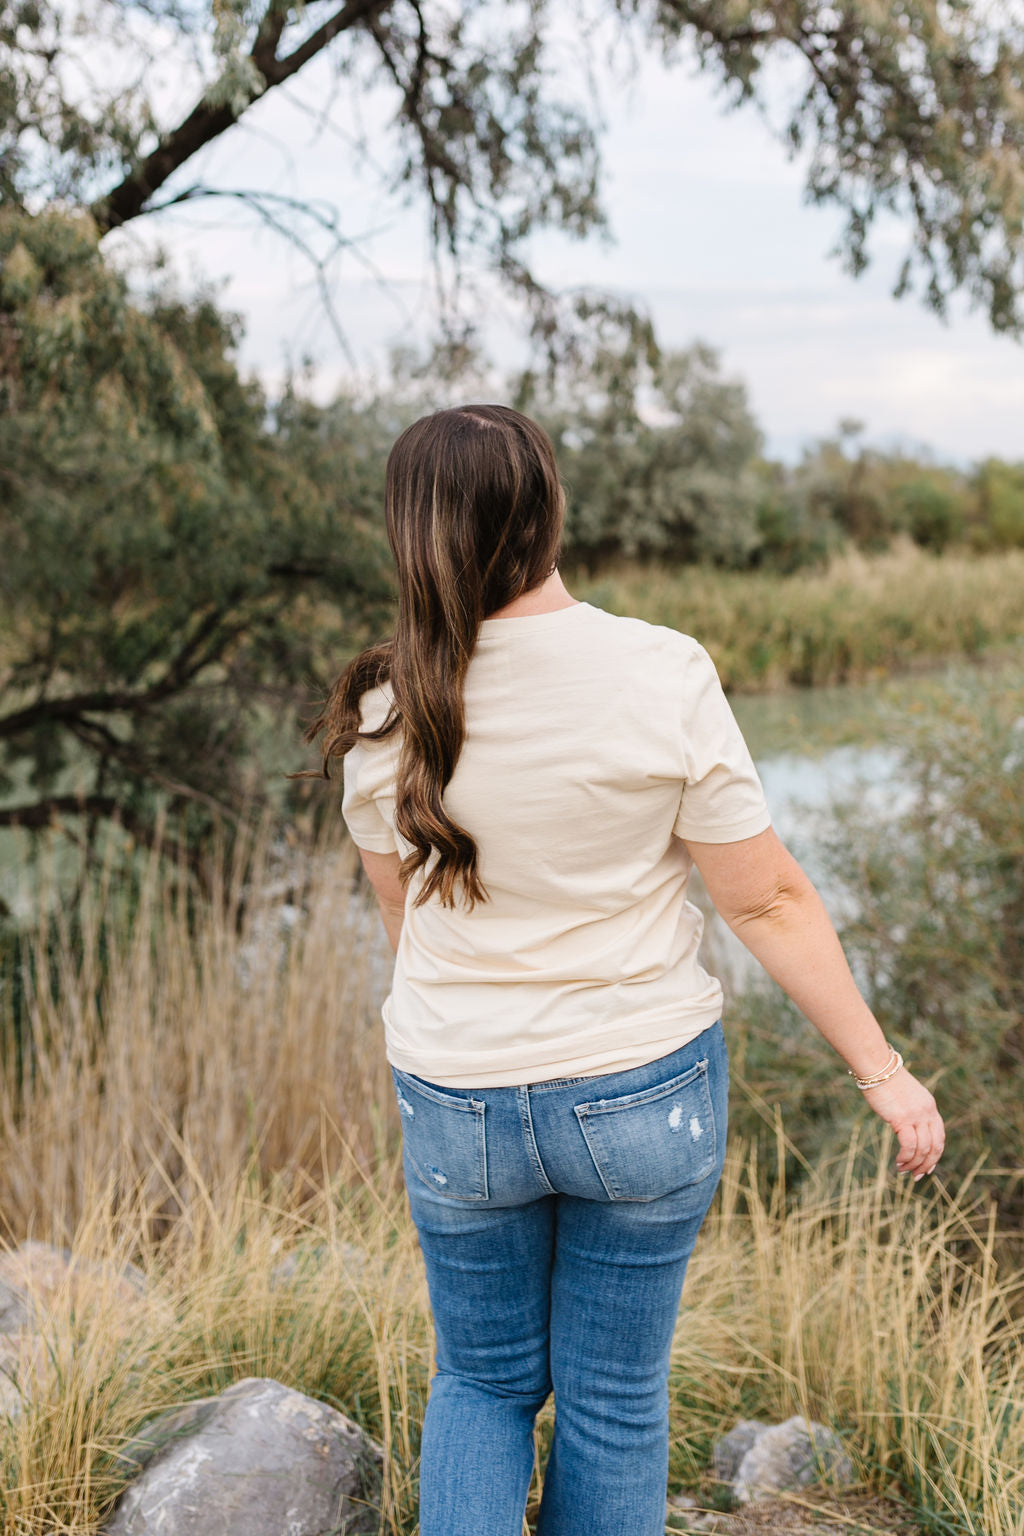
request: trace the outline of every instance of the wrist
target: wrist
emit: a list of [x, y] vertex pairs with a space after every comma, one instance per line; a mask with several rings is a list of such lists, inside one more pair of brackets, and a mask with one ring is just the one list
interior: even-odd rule
[[887, 1082], [899, 1072], [904, 1067], [904, 1060], [900, 1052], [890, 1044], [889, 1049], [889, 1057], [884, 1065], [869, 1073], [860, 1073], [851, 1068], [848, 1073], [853, 1077], [857, 1087], [863, 1091], [878, 1087]]

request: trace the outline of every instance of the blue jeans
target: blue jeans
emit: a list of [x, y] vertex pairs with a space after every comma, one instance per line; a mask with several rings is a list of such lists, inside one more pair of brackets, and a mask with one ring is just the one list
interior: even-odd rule
[[391, 1068], [402, 1120], [405, 1181], [426, 1267], [436, 1334], [436, 1365], [423, 1427], [420, 1478], [420, 1536], [520, 1536], [534, 1461], [533, 1421], [551, 1391], [555, 1397], [554, 1435], [544, 1480], [537, 1536], [663, 1536], [668, 1463], [668, 1367], [686, 1265], [720, 1177], [727, 1125], [728, 1056], [721, 1024], [717, 1023], [669, 1056], [625, 1072], [512, 1087], [455, 1090]]

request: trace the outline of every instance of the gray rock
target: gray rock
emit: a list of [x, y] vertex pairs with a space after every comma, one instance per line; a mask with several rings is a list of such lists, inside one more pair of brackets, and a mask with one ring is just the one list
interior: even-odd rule
[[20, 1415], [47, 1363], [47, 1348], [42, 1335], [23, 1328], [9, 1334], [0, 1332], [0, 1416], [11, 1419]]
[[795, 1416], [781, 1424], [760, 1429], [740, 1461], [732, 1480], [734, 1497], [744, 1504], [771, 1494], [808, 1486], [826, 1475], [833, 1482], [844, 1483], [852, 1480], [852, 1463], [837, 1435], [825, 1426]]
[[270, 1275], [270, 1289], [297, 1284], [320, 1274], [326, 1264], [340, 1257], [348, 1274], [356, 1278], [366, 1267], [367, 1256], [363, 1250], [351, 1243], [342, 1243], [338, 1249], [322, 1243], [309, 1247], [300, 1247], [285, 1255], [273, 1268]]
[[690, 1495], [679, 1494], [668, 1497], [666, 1509], [666, 1526], [669, 1531], [678, 1532], [683, 1536], [702, 1536], [704, 1533], [714, 1533], [720, 1528], [719, 1517], [716, 1513], [704, 1509], [696, 1498]]
[[0, 1331], [9, 1333], [33, 1324], [38, 1307], [48, 1308], [65, 1289], [69, 1291], [74, 1305], [98, 1305], [108, 1308], [131, 1307], [146, 1296], [146, 1276], [133, 1264], [118, 1265], [107, 1261], [91, 1261], [73, 1256], [71, 1250], [29, 1238], [14, 1248], [0, 1250]]
[[728, 1433], [715, 1443], [712, 1453], [712, 1471], [720, 1482], [733, 1483], [743, 1459], [761, 1433], [770, 1427], [765, 1421], [741, 1419]]
[[34, 1318], [34, 1311], [24, 1291], [0, 1278], [0, 1332], [8, 1334], [30, 1326]]
[[121, 1462], [141, 1470], [124, 1492], [113, 1515], [103, 1529], [105, 1536], [360, 1536], [378, 1531], [382, 1450], [341, 1413], [271, 1379], [250, 1378], [238, 1382], [215, 1397], [203, 1399], [150, 1420], [121, 1454]]

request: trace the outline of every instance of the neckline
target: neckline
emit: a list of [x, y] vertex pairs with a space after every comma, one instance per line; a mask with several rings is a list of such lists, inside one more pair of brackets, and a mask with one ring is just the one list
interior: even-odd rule
[[574, 603], [559, 609], [536, 614], [513, 615], [500, 618], [491, 618], [481, 621], [479, 632], [480, 637], [498, 637], [510, 633], [532, 632], [551, 627], [555, 627], [564, 622], [572, 615], [584, 610], [592, 610], [592, 605], [582, 599]]

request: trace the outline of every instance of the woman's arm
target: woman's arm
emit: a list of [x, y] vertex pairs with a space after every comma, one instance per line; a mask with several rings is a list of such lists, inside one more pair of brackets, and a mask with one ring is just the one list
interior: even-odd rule
[[402, 856], [397, 852], [383, 854], [360, 848], [359, 852], [363, 867], [377, 898], [380, 914], [393, 951], [397, 953], [405, 906], [405, 892], [398, 875]]
[[[856, 1074], [864, 1077], [883, 1071], [891, 1056], [883, 1032], [858, 990], [834, 928], [811, 881], [771, 828], [740, 842], [719, 844], [685, 841], [719, 915]], [[870, 1105], [896, 1132], [900, 1146], [896, 1167], [919, 1177], [932, 1171], [944, 1147], [944, 1128], [931, 1093], [904, 1068], [885, 1083], [864, 1093]]]

